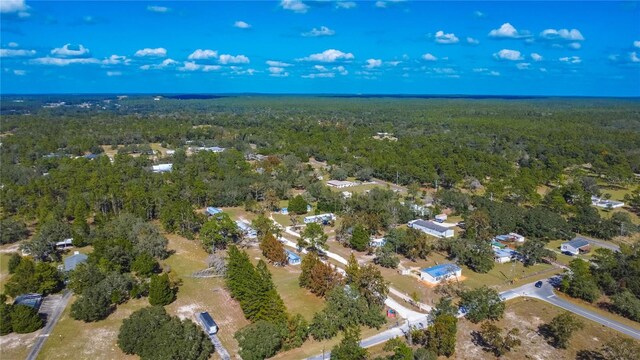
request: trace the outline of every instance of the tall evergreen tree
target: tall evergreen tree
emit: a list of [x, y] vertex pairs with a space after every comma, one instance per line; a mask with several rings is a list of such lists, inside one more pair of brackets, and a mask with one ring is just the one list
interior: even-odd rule
[[165, 274], [151, 276], [149, 291], [149, 301], [151, 305], [158, 305], [162, 306], [167, 305], [171, 303], [175, 300], [175, 290], [172, 286], [171, 282], [167, 273], [163, 273]]
[[350, 241], [350, 246], [354, 249], [358, 251], [364, 251], [368, 247], [370, 235], [366, 228], [360, 224], [358, 224], [353, 228], [352, 235]]
[[261, 240], [260, 247], [264, 256], [272, 262], [273, 264], [283, 266], [287, 264], [288, 258], [284, 248], [284, 245], [280, 242], [268, 231]]

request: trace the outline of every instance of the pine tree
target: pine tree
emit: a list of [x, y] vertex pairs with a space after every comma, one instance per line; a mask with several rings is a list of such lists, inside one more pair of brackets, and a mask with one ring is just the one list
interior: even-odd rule
[[349, 258], [347, 266], [345, 270], [346, 275], [346, 279], [345, 280], [347, 284], [355, 283], [359, 277], [360, 272], [360, 268], [356, 258], [354, 254], [352, 252]]
[[301, 262], [301, 268], [302, 272], [299, 277], [299, 286], [302, 287], [309, 288], [311, 279], [311, 274], [316, 264], [320, 262], [320, 260], [317, 254], [312, 252], [304, 256]]
[[264, 256], [272, 262], [273, 264], [282, 266], [287, 264], [288, 258], [284, 248], [283, 244], [277, 240], [271, 233], [266, 233], [262, 240], [260, 244], [260, 248]]
[[355, 327], [344, 330], [344, 337], [338, 345], [331, 350], [331, 360], [362, 360], [366, 359], [368, 353], [366, 349], [360, 347], [360, 329]]
[[350, 246], [354, 249], [358, 251], [363, 251], [367, 248], [369, 241], [369, 234], [363, 225], [358, 224], [354, 227], [350, 241]]
[[0, 305], [0, 335], [6, 335], [12, 332], [13, 330], [12, 326], [11, 317], [12, 305], [2, 302]]
[[162, 306], [167, 305], [171, 303], [175, 300], [175, 290], [172, 288], [170, 280], [167, 273], [160, 275], [153, 275], [151, 278], [149, 290], [149, 301], [151, 305], [158, 305]]
[[253, 321], [264, 320], [282, 326], [286, 325], [287, 317], [286, 308], [273, 283], [271, 275], [265, 262], [260, 260], [255, 268], [260, 282], [255, 286], [256, 292], [254, 301], [257, 301], [258, 312], [252, 319]]
[[11, 312], [11, 325], [14, 332], [21, 334], [30, 333], [39, 329], [43, 326], [43, 320], [39, 317], [38, 312], [34, 309], [28, 306], [22, 305], [13, 305]]

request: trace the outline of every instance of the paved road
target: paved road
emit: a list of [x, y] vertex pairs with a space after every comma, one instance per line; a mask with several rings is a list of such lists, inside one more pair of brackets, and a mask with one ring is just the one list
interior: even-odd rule
[[598, 246], [600, 247], [609, 249], [613, 251], [618, 252], [620, 251], [620, 247], [617, 245], [609, 241], [600, 240], [587, 237], [580, 235], [580, 237], [586, 240], [592, 245]]
[[215, 348], [215, 350], [219, 355], [222, 360], [229, 360], [231, 359], [230, 355], [219, 339], [216, 334], [210, 334], [209, 336]]
[[[72, 291], [66, 290], [59, 301], [52, 306], [50, 312], [47, 311], [47, 322], [45, 326], [37, 337], [35, 342], [25, 360], [35, 360], [60, 317], [63, 311], [66, 307], [71, 297]], [[47, 298], [45, 298], [42, 305], [41, 309], [47, 307]]]

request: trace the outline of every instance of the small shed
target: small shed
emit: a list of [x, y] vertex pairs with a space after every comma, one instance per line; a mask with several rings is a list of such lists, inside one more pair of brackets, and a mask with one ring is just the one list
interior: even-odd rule
[[73, 255], [68, 257], [64, 259], [64, 271], [67, 272], [74, 270], [77, 266], [78, 265], [87, 261], [88, 257], [87, 255], [79, 253], [77, 250]]
[[514, 254], [515, 253], [511, 250], [505, 249], [494, 249], [494, 258], [495, 262], [500, 263], [506, 263], [512, 261]]
[[285, 251], [287, 254], [288, 261], [289, 265], [297, 265], [301, 264], [301, 260], [300, 256], [295, 253], [294, 252], [287, 249]]
[[171, 172], [172, 170], [173, 164], [160, 164], [158, 165], [154, 165], [152, 166], [152, 170], [154, 173], [158, 173]]
[[206, 334], [212, 335], [217, 333], [219, 329], [216, 323], [213, 319], [208, 312], [202, 312], [198, 314], [198, 319], [201, 324], [206, 332], [208, 333]]
[[439, 214], [435, 216], [435, 221], [441, 223], [447, 220], [447, 218], [448, 218], [446, 214]]

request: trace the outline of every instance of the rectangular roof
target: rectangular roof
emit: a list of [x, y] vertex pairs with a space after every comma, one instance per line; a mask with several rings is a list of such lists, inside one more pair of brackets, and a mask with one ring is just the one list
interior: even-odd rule
[[439, 232], [444, 232], [450, 229], [448, 228], [431, 221], [417, 220], [412, 223], [418, 226], [426, 228]]
[[216, 322], [214, 321], [208, 312], [201, 312], [199, 315], [200, 318], [204, 323], [207, 327], [217, 326]]
[[589, 243], [587, 239], [581, 237], [577, 237], [563, 244], [568, 245], [569, 245], [576, 249], [589, 245]]
[[441, 264], [428, 268], [421, 269], [422, 271], [427, 273], [435, 278], [438, 277], [454, 273], [462, 269], [455, 264], [451, 263], [444, 263], [446, 264]]
[[286, 252], [289, 259], [290, 260], [300, 260], [300, 256], [291, 251], [287, 249], [285, 249]]
[[511, 250], [500, 249], [498, 250], [494, 250], [494, 254], [499, 257], [510, 257], [513, 255], [513, 251]]
[[65, 271], [70, 271], [75, 269], [78, 264], [86, 262], [88, 258], [88, 256], [84, 254], [80, 253], [67, 257], [64, 261], [64, 267]]
[[217, 208], [213, 207], [207, 207], [206, 210], [207, 213], [211, 215], [215, 215], [216, 214], [224, 212], [222, 210], [222, 209]]

